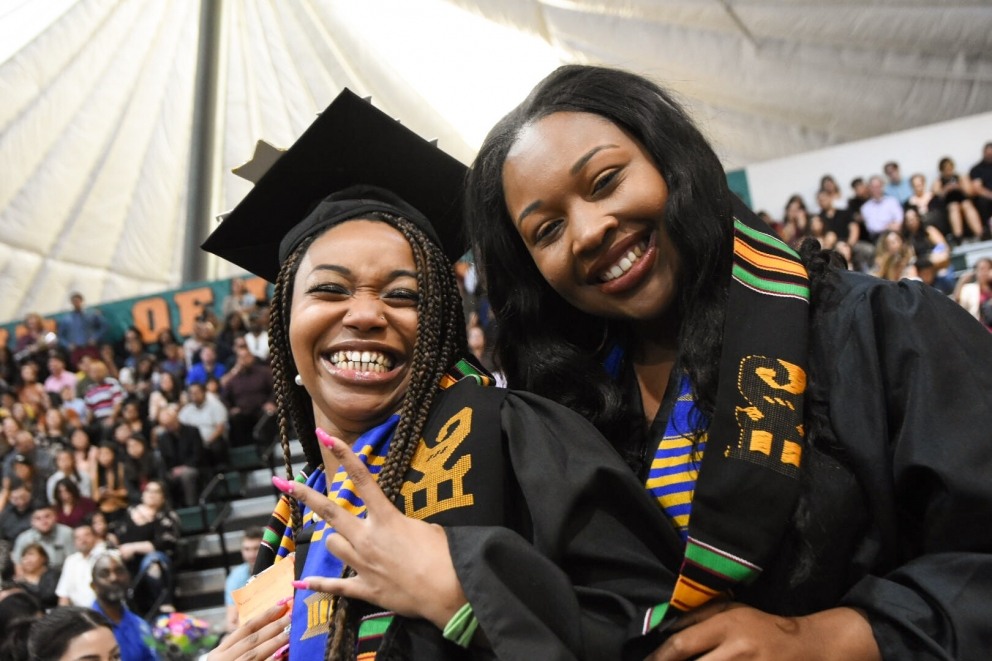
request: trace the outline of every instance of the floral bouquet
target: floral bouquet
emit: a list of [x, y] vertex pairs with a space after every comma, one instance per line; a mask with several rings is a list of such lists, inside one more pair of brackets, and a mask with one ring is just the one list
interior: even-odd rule
[[170, 661], [185, 661], [196, 658], [204, 653], [213, 649], [219, 641], [219, 636], [211, 633], [209, 624], [204, 620], [179, 612], [163, 614], [156, 619], [152, 628], [152, 647], [162, 659]]

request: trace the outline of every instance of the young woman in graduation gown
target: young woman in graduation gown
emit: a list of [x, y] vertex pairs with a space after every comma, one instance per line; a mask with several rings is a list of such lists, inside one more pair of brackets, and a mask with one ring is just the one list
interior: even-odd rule
[[498, 322], [496, 354], [510, 385], [547, 396], [581, 412], [607, 434], [665, 514], [669, 549], [680, 556], [670, 598], [647, 613], [639, 650], [666, 661], [692, 658], [985, 659], [992, 648], [992, 451], [992, 337], [947, 297], [916, 281], [888, 282], [836, 268], [815, 245], [803, 245], [802, 258], [780, 242], [729, 190], [717, 156], [670, 95], [649, 81], [623, 71], [569, 65], [553, 73], [490, 132], [472, 168], [467, 196], [473, 242]]
[[[289, 480], [273, 480], [284, 493], [265, 535], [255, 571], [293, 558], [296, 591], [291, 603], [241, 627], [210, 658], [240, 658], [247, 653], [269, 653], [288, 639], [290, 658], [414, 659], [523, 658], [617, 658], [629, 633], [672, 576], [653, 549], [663, 549], [662, 518], [617, 454], [584, 418], [562, 406], [533, 395], [492, 387], [488, 376], [468, 360], [462, 307], [450, 260], [462, 251], [456, 237], [463, 166], [346, 91], [265, 175], [204, 246], [275, 283], [269, 336], [280, 426]], [[392, 561], [402, 577], [400, 587], [376, 592], [375, 567]], [[289, 445], [292, 429], [304, 448], [308, 464], [300, 475], [291, 475]], [[407, 584], [430, 583], [429, 592], [402, 589]]]

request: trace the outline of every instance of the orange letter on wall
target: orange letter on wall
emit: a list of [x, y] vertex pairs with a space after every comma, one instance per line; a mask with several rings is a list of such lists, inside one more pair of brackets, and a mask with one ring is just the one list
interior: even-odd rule
[[200, 288], [179, 292], [174, 295], [174, 300], [179, 310], [179, 324], [178, 333], [184, 337], [192, 335], [196, 318], [201, 315], [204, 306], [213, 304], [214, 300], [213, 290], [209, 287], [200, 287]]
[[152, 343], [157, 341], [157, 336], [163, 329], [171, 327], [171, 321], [166, 300], [160, 297], [155, 297], [137, 301], [132, 307], [131, 313], [134, 326], [138, 329], [145, 343]]

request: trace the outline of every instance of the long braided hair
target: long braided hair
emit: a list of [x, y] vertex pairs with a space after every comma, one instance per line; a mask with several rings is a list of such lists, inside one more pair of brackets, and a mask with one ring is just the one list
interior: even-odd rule
[[[417, 337], [411, 363], [412, 378], [400, 408], [400, 419], [382, 470], [378, 476], [378, 484], [388, 498], [393, 501], [399, 495], [403, 480], [422, 435], [441, 377], [467, 350], [462, 304], [453, 269], [441, 249], [410, 221], [390, 214], [372, 211], [355, 218], [385, 222], [399, 231], [411, 246], [416, 267], [419, 297], [417, 303]], [[269, 331], [275, 397], [278, 409], [279, 434], [283, 452], [287, 479], [293, 480], [290, 449], [290, 432], [295, 430], [310, 466], [319, 466], [322, 461], [316, 437], [312, 401], [304, 389], [295, 386], [294, 379], [297, 373], [289, 343], [290, 312], [295, 277], [300, 261], [319, 233], [305, 239], [282, 264], [275, 285]], [[354, 659], [358, 613], [347, 598], [334, 596], [325, 658], [329, 660]], [[302, 519], [298, 504], [290, 498], [292, 531], [295, 539], [300, 530]], [[345, 565], [342, 574], [345, 578], [355, 576], [355, 570]]]

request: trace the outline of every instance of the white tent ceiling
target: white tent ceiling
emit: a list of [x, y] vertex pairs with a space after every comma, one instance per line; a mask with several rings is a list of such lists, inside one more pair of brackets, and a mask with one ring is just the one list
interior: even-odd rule
[[[249, 186], [228, 173], [248, 157], [257, 138], [287, 147], [344, 85], [373, 97], [373, 102], [467, 163], [488, 127], [560, 61], [607, 64], [639, 71], [674, 89], [689, 106], [729, 168], [992, 109], [992, 5], [986, 0], [944, 2], [933, 0], [381, 0], [204, 0], [221, 11], [213, 160], [206, 169], [209, 215], [191, 224], [191, 164], [202, 145], [193, 143], [201, 3], [190, 0], [0, 0], [0, 310], [0, 320], [66, 308], [67, 291], [80, 289], [91, 304], [176, 287], [182, 280], [183, 245], [188, 231], [202, 238], [204, 219], [235, 205]], [[225, 275], [228, 267], [212, 263], [209, 276]]]

